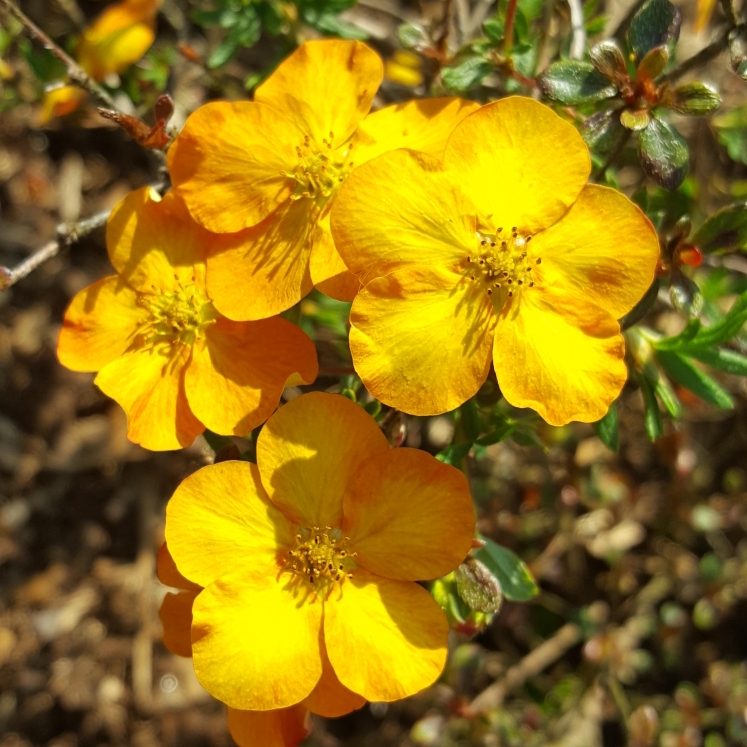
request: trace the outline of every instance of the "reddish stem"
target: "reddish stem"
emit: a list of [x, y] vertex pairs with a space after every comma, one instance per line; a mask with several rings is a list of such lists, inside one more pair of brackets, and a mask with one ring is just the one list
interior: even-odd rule
[[504, 56], [509, 57], [513, 44], [513, 38], [514, 22], [517, 5], [517, 0], [508, 0], [508, 4], [506, 14], [506, 20], [504, 32]]

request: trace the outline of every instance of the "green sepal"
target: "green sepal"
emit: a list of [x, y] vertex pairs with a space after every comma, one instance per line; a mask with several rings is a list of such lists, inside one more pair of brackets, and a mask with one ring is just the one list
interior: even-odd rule
[[697, 116], [702, 116], [710, 114], [717, 110], [721, 103], [721, 96], [713, 87], [701, 82], [692, 82], [676, 87], [666, 99], [664, 104], [669, 108], [683, 114]]
[[675, 128], [654, 116], [648, 126], [638, 134], [638, 149], [641, 165], [645, 173], [656, 182], [667, 189], [674, 190], [682, 183], [689, 170], [689, 150], [686, 142]]
[[613, 451], [617, 452], [619, 448], [619, 426], [617, 409], [617, 405], [614, 401], [605, 416], [594, 424], [597, 435], [607, 447]]

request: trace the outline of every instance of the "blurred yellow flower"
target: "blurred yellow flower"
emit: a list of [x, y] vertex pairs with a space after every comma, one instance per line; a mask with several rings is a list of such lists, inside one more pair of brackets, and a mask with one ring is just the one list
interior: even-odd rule
[[246, 711], [265, 711], [299, 705], [326, 716], [339, 715], [362, 705], [364, 700], [389, 701], [406, 697], [434, 683], [446, 662], [448, 625], [441, 609], [417, 580], [440, 577], [454, 569], [468, 553], [476, 524], [467, 481], [461, 472], [420, 451], [405, 448], [391, 449], [375, 421], [358, 405], [339, 395], [311, 392], [281, 407], [267, 422], [257, 441], [257, 463], [223, 462], [199, 470], [180, 484], [167, 507], [165, 538], [178, 571], [198, 589], [192, 607], [191, 648], [196, 675], [207, 690], [230, 707]]
[[173, 192], [161, 198], [148, 187], [129, 194], [113, 211], [107, 225], [107, 244], [110, 258], [118, 274], [100, 280], [77, 294], [66, 311], [58, 345], [59, 361], [75, 371], [99, 371], [95, 381], [104, 393], [116, 400], [128, 414], [128, 438], [152, 450], [165, 450], [187, 446], [207, 427], [220, 434], [245, 435], [265, 421], [277, 405], [286, 383], [294, 376], [293, 383], [311, 383], [317, 375], [316, 351], [310, 339], [296, 326], [279, 317], [253, 322], [236, 323], [223, 317], [215, 309], [205, 291], [205, 255], [210, 244], [220, 239], [196, 225]]
[[[141, 58], [151, 46], [155, 37], [155, 17], [162, 0], [124, 0], [105, 9], [90, 26], [83, 31], [76, 50], [76, 59], [85, 72], [96, 80], [101, 81], [111, 74], [120, 72]], [[62, 116], [76, 110], [88, 95], [75, 85], [63, 85], [52, 88], [46, 93], [38, 119], [40, 124], [45, 124], [56, 116]]]
[[279, 313], [302, 299], [314, 285], [335, 298], [351, 300], [360, 286], [348, 272], [333, 244], [328, 219], [337, 191], [354, 167], [388, 150], [407, 146], [440, 156], [450, 131], [478, 105], [458, 99], [419, 100], [389, 107], [366, 117], [383, 75], [382, 61], [374, 51], [358, 41], [324, 40], [303, 43], [256, 91], [253, 102], [216, 102], [205, 105], [192, 114], [167, 155], [172, 182], [195, 219], [208, 230], [220, 233], [244, 232], [244, 243], [230, 251], [212, 252], [208, 260], [208, 289], [220, 312], [233, 319], [257, 319]]
[[625, 383], [624, 343], [617, 320], [632, 308], [652, 282], [659, 252], [657, 234], [645, 215], [619, 191], [585, 183], [590, 171], [589, 152], [575, 129], [547, 107], [527, 98], [511, 97], [485, 106], [457, 125], [446, 146], [443, 160], [406, 150], [389, 153], [356, 169], [343, 187], [332, 215], [333, 235], [343, 259], [365, 286], [352, 305], [350, 342], [354, 365], [369, 391], [381, 401], [411, 414], [426, 415], [451, 411], [475, 394], [487, 377], [492, 360], [501, 390], [509, 404], [536, 409], [550, 424], [563, 424], [572, 420], [595, 421], [602, 417]]

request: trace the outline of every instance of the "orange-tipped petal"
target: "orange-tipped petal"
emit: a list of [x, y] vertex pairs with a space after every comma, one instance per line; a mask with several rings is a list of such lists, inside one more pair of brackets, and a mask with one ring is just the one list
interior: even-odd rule
[[179, 571], [165, 541], [163, 542], [159, 550], [157, 561], [157, 576], [160, 582], [165, 585], [182, 590], [198, 590], [202, 588], [197, 584], [190, 581]]
[[288, 708], [269, 711], [247, 711], [228, 708], [228, 723], [230, 734], [239, 747], [296, 747], [311, 733], [311, 722], [308, 710], [300, 704]]
[[176, 655], [188, 658], [192, 656], [191, 636], [192, 608], [194, 601], [201, 590], [197, 590], [166, 594], [159, 610], [159, 615], [163, 628], [163, 643], [168, 650]]

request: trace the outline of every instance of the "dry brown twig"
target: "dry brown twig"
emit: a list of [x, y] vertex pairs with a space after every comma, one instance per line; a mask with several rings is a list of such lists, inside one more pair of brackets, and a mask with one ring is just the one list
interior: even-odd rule
[[61, 224], [57, 230], [57, 239], [49, 242], [13, 269], [0, 266], [0, 292], [5, 291], [45, 262], [58, 254], [62, 248], [66, 248], [92, 233], [95, 229], [105, 224], [111, 211], [107, 210], [72, 224]]
[[71, 81], [78, 85], [111, 109], [118, 110], [113, 98], [104, 88], [87, 73], [84, 69], [18, 8], [12, 0], [0, 0], [0, 6], [19, 21], [30, 36], [38, 41], [65, 65], [67, 74]]

